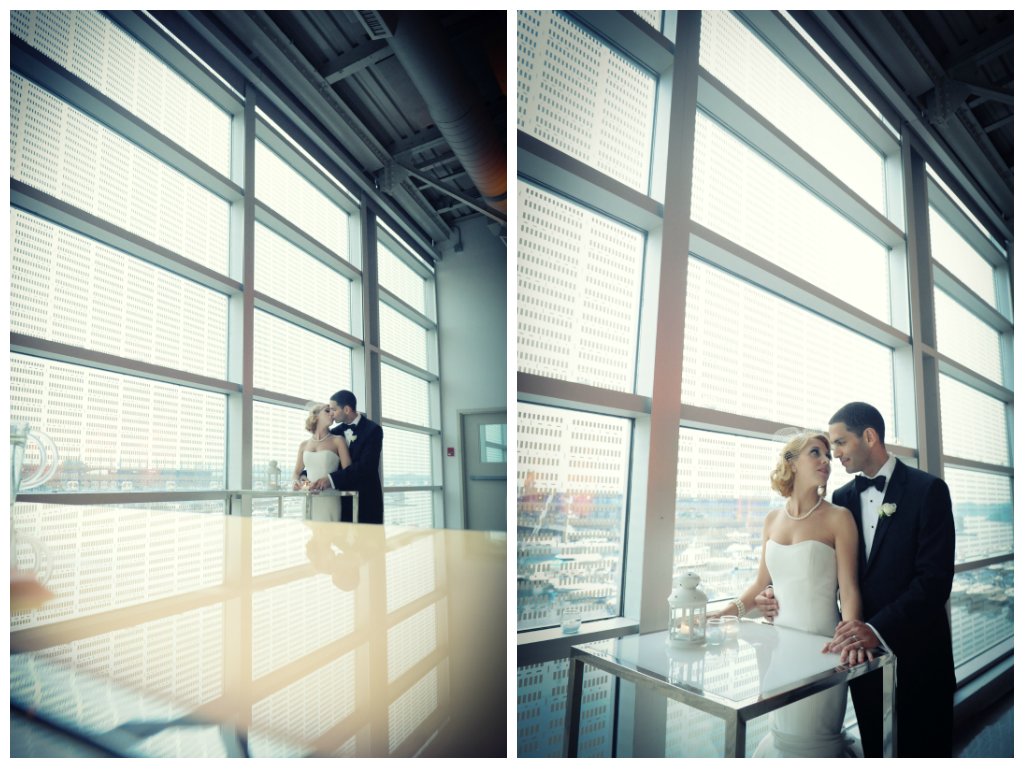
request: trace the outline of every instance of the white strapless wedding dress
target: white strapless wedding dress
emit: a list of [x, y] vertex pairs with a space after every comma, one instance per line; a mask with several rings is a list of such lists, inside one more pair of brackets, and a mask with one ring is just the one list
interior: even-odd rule
[[[335, 452], [328, 450], [314, 452], [310, 451], [303, 451], [303, 459], [308, 480], [311, 482], [325, 477], [339, 469], [340, 465], [340, 458]], [[341, 497], [330, 497], [314, 496], [312, 500], [312, 520], [340, 522], [341, 518]]]
[[[773, 623], [831, 638], [841, 618], [837, 603], [838, 575], [835, 549], [821, 542], [810, 540], [787, 546], [770, 540], [766, 544], [765, 559], [779, 607], [779, 614]], [[847, 703], [847, 687], [844, 683], [769, 713], [770, 731], [755, 750], [753, 757], [854, 757], [852, 742], [843, 735], [843, 724]], [[769, 667], [762, 689], [771, 690], [771, 671]]]

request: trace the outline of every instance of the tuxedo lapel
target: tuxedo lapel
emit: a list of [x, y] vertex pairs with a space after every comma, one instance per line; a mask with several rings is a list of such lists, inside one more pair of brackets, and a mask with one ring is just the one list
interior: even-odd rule
[[849, 489], [847, 493], [847, 503], [845, 504], [853, 516], [858, 532], [858, 572], [862, 579], [866, 571], [867, 564], [865, 542], [862, 527], [862, 519], [860, 499], [860, 495], [856, 490], [855, 483], [851, 483], [844, 487]]
[[[903, 496], [906, 479], [906, 470], [903, 464], [897, 460], [882, 503], [898, 505]], [[867, 569], [875, 562], [883, 540], [892, 523], [891, 518], [883, 515], [880, 519], [873, 541], [870, 556], [867, 563]]]

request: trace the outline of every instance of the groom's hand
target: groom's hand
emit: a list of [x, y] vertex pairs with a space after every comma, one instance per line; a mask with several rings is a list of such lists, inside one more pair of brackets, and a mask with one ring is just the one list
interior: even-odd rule
[[317, 491], [331, 489], [332, 487], [329, 478], [325, 476], [311, 483], [309, 487], [309, 491]]
[[769, 586], [761, 593], [755, 597], [755, 604], [760, 613], [769, 623], [773, 623], [774, 617], [778, 615], [778, 601], [774, 599], [773, 587]]
[[857, 664], [873, 660], [874, 656], [873, 650], [881, 646], [879, 639], [869, 625], [857, 620], [842, 621], [837, 627], [835, 635], [828, 647], [828, 651], [832, 653], [840, 653], [840, 659], [841, 663]]

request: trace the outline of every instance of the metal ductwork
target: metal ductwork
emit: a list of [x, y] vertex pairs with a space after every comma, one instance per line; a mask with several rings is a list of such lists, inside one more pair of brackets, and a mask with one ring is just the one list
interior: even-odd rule
[[395, 34], [387, 42], [425, 101], [434, 123], [489, 206], [504, 213], [507, 209], [507, 157], [506, 148], [478, 90], [461, 65], [454, 48], [444, 31], [438, 13], [426, 11], [402, 11], [399, 15]]

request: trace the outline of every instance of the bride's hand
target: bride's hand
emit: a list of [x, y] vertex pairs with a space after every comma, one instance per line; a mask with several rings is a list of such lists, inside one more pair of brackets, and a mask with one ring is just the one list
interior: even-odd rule
[[773, 623], [774, 617], [778, 615], [778, 602], [774, 597], [773, 587], [770, 584], [765, 590], [754, 598], [755, 606], [768, 623]]

